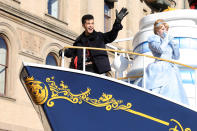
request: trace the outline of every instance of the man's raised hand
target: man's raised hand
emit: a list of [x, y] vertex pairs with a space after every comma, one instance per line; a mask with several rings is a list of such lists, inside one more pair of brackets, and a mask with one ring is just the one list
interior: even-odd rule
[[118, 14], [118, 10], [116, 8], [116, 22], [121, 23], [121, 22], [125, 16], [129, 13], [126, 8], [123, 7]]

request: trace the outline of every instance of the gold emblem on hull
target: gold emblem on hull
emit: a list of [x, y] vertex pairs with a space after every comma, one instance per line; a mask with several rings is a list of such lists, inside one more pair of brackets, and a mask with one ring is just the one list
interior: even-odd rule
[[45, 103], [48, 97], [48, 90], [45, 84], [42, 82], [35, 80], [34, 81], [34, 77], [28, 77], [25, 79], [25, 83], [30, 94], [34, 102], [39, 105], [40, 104], [41, 104]]

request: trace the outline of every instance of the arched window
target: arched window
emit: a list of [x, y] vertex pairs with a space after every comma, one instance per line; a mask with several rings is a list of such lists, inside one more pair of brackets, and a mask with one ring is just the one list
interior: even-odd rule
[[7, 46], [3, 38], [1, 36], [0, 39], [0, 95], [5, 95], [5, 85], [6, 77], [7, 63]]
[[49, 65], [58, 66], [57, 57], [55, 54], [56, 53], [52, 53], [52, 52], [48, 54], [46, 60], [46, 65]]
[[58, 18], [59, 10], [59, 0], [48, 0], [48, 14], [49, 14], [54, 17], [57, 18]]

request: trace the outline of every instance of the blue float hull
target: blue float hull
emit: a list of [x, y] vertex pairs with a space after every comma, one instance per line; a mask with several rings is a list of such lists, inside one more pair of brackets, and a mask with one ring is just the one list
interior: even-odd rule
[[130, 84], [107, 77], [80, 71], [47, 66], [25, 64], [21, 74], [21, 78], [24, 83], [26, 89], [31, 98], [36, 104], [40, 104], [46, 116], [52, 130], [55, 131], [197, 131], [197, 125], [195, 124], [197, 120], [197, 112], [185, 106], [169, 100], [163, 97], [156, 95]]

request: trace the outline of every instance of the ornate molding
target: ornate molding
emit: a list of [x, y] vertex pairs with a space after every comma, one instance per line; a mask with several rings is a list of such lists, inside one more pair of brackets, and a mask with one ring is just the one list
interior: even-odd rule
[[19, 4], [22, 3], [18, 0], [12, 0], [15, 2]]
[[41, 62], [44, 62], [44, 59], [35, 55], [35, 53], [30, 51], [20, 51], [19, 54], [23, 56], [24, 56], [37, 60]]
[[0, 95], [0, 99], [3, 99], [8, 100], [14, 102], [16, 101], [16, 99], [12, 97], [8, 96]]

